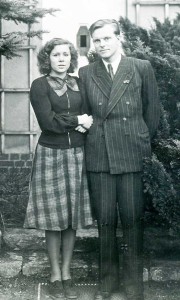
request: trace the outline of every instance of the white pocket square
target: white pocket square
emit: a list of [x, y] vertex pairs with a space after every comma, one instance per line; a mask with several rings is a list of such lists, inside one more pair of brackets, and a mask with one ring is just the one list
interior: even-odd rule
[[128, 84], [130, 81], [131, 80], [124, 80], [123, 83]]

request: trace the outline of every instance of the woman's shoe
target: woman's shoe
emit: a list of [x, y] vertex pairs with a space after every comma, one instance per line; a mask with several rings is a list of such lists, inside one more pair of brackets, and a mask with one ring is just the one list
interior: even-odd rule
[[111, 296], [111, 293], [109, 292], [102, 292], [99, 290], [97, 291], [96, 292], [94, 298], [94, 300], [110, 300]]
[[63, 284], [64, 291], [66, 298], [71, 299], [76, 299], [77, 297], [77, 293], [74, 287], [73, 283], [71, 279], [66, 279], [68, 280], [62, 280], [62, 284]]
[[48, 286], [48, 290], [49, 296], [53, 297], [53, 299], [56, 298], [59, 300], [64, 300], [65, 298], [64, 290], [63, 288], [62, 281], [56, 280], [57, 281], [51, 282], [49, 281], [47, 288]]

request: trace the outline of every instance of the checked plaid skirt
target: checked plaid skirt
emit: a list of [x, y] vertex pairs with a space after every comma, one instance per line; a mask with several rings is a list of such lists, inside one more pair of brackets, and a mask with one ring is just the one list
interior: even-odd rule
[[68, 149], [55, 149], [44, 147], [38, 144], [35, 153], [31, 177], [29, 197], [25, 219], [24, 228], [33, 228], [47, 230], [59, 231], [67, 229], [70, 225], [74, 229], [83, 228], [92, 224], [90, 201], [89, 197], [87, 180], [84, 163], [84, 151], [83, 147], [72, 148]]

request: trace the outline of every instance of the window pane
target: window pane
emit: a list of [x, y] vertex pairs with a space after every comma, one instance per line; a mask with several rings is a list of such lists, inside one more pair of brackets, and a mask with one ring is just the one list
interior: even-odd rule
[[5, 138], [5, 153], [29, 153], [29, 146], [30, 148], [29, 141], [29, 136], [27, 135], [6, 135]]
[[29, 77], [28, 72], [28, 50], [22, 50], [17, 52], [22, 56], [20, 57], [13, 57], [15, 58], [9, 60], [5, 58], [4, 68], [5, 68], [4, 76], [4, 80], [5, 84], [4, 88], [27, 88], [29, 87], [29, 83], [28, 78]]
[[36, 117], [34, 111], [33, 112], [33, 131], [36, 131], [41, 132], [41, 129], [40, 128]]
[[6, 93], [5, 96], [5, 130], [8, 131], [12, 131], [10, 130], [17, 131], [29, 131], [29, 97], [28, 93]]
[[2, 33], [4, 34], [17, 31], [23, 32], [27, 32], [28, 30], [28, 25], [23, 23], [18, 23], [17, 25], [14, 21], [8, 20], [6, 20], [2, 19]]
[[139, 18], [140, 26], [147, 28], [149, 28], [154, 25], [153, 17], [156, 17], [161, 23], [164, 19], [164, 6], [162, 5], [158, 5], [154, 7], [153, 5], [151, 5], [146, 6], [141, 6]]
[[86, 35], [81, 35], [80, 38], [80, 47], [86, 47], [87, 45]]
[[177, 17], [177, 14], [180, 13], [180, 7], [177, 3], [177, 5], [170, 5], [169, 8], [170, 16], [168, 17], [172, 20]]

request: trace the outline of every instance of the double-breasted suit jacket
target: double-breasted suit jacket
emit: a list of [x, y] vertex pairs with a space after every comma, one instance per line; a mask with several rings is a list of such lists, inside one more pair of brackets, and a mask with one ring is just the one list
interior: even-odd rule
[[121, 60], [116, 73], [112, 82], [108, 73], [101, 59], [100, 60], [87, 66], [80, 68], [79, 72], [80, 84], [80, 89], [82, 94], [85, 112], [93, 115], [93, 123], [87, 135], [85, 149], [87, 170], [94, 172], [103, 172], [110, 171], [111, 174], [120, 174], [141, 171], [143, 164], [143, 158], [151, 156], [151, 140], [157, 128], [160, 114], [157, 85], [153, 70], [149, 61], [122, 56]]

